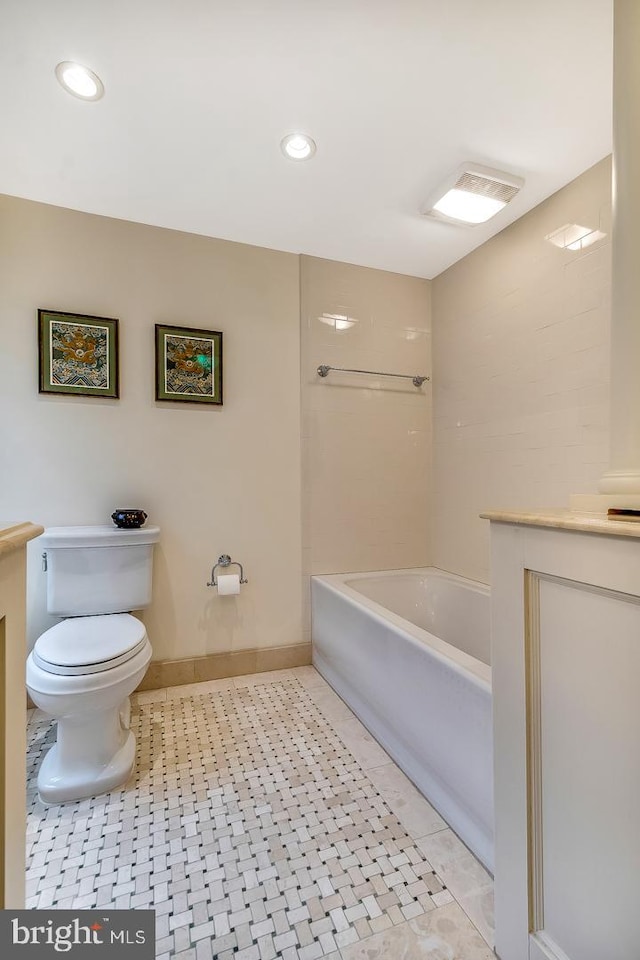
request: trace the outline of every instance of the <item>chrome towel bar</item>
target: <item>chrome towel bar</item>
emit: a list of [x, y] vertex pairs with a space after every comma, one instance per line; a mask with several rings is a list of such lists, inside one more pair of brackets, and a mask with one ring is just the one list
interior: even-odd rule
[[421, 387], [424, 382], [430, 381], [430, 377], [417, 375], [415, 376], [410, 375], [358, 369], [334, 367], [329, 365], [322, 364], [317, 367], [317, 372], [319, 376], [324, 378], [332, 371], [361, 374], [366, 374], [404, 379], [410, 379], [416, 387]]

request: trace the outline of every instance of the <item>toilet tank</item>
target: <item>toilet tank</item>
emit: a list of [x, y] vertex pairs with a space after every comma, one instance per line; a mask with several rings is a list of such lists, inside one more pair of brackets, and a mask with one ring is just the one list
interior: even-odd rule
[[51, 614], [59, 616], [80, 616], [126, 612], [147, 607], [151, 601], [152, 587], [152, 558], [153, 546], [159, 539], [160, 529], [155, 526], [147, 526], [137, 529], [121, 529], [110, 526], [49, 527], [39, 539], [44, 554], [47, 574], [47, 609]]

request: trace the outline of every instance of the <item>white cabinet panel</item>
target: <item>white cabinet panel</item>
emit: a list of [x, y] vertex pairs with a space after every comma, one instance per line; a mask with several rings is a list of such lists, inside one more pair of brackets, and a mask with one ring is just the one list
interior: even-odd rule
[[539, 579], [538, 637], [531, 636], [532, 658], [539, 657], [536, 692], [539, 729], [540, 812], [531, 829], [541, 830], [541, 920], [547, 938], [572, 960], [627, 960], [640, 955], [640, 742], [640, 604], [638, 599], [563, 580]]
[[496, 954], [503, 960], [640, 960], [640, 524], [622, 537], [604, 520], [574, 529], [499, 519], [492, 523], [492, 682], [494, 729]]

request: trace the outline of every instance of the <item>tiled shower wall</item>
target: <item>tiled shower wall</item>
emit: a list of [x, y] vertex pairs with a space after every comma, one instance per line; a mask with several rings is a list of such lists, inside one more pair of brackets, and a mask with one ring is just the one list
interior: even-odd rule
[[303, 571], [309, 574], [372, 570], [423, 565], [429, 562], [428, 509], [430, 466], [431, 383], [416, 388], [412, 382], [381, 377], [334, 373], [323, 379], [316, 372], [319, 364], [412, 374], [430, 375], [430, 283], [421, 279], [310, 257], [301, 257], [301, 375], [302, 381]]
[[[441, 568], [489, 582], [488, 522], [478, 519], [484, 509], [567, 508], [571, 494], [594, 493], [608, 460], [611, 166], [607, 158], [436, 278], [432, 283], [434, 328], [434, 467], [432, 527], [433, 563]], [[601, 230], [606, 236], [581, 250], [561, 249], [545, 238], [568, 223]]]

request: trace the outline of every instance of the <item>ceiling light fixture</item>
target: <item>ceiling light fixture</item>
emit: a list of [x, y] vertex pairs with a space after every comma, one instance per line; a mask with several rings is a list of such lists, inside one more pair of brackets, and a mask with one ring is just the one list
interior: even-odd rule
[[80, 64], [69, 61], [65, 61], [58, 64], [55, 69], [56, 77], [65, 90], [74, 96], [83, 100], [92, 101], [100, 99], [104, 94], [104, 85], [98, 76], [90, 69]]
[[313, 139], [305, 134], [299, 133], [293, 133], [284, 137], [281, 142], [281, 148], [285, 156], [290, 159], [297, 160], [306, 160], [311, 158], [316, 152], [316, 145]]
[[517, 194], [524, 184], [522, 178], [471, 162], [467, 162], [460, 168], [435, 191], [421, 209], [422, 214], [437, 219], [457, 224], [476, 225], [485, 222], [502, 210]]

